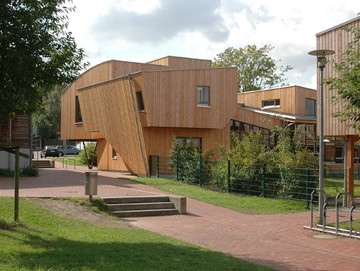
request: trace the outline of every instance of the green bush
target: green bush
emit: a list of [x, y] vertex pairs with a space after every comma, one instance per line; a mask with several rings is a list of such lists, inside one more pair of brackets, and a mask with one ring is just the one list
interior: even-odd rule
[[[96, 144], [94, 143], [90, 143], [86, 145], [85, 149], [80, 152], [79, 154], [79, 158], [81, 162], [82, 163], [88, 165], [89, 168], [91, 168], [91, 165], [96, 166], [97, 166], [97, 153]], [[86, 148], [86, 152], [85, 150]], [[93, 164], [92, 162], [93, 160]]]
[[38, 175], [38, 169], [34, 167], [28, 167], [24, 168], [21, 172], [20, 175], [26, 177], [37, 177]]
[[3, 177], [13, 177], [14, 175], [14, 171], [7, 169], [1, 169], [0, 167], [0, 176]]
[[211, 160], [213, 153], [208, 151], [203, 153], [198, 148], [191, 146], [181, 146], [174, 136], [173, 144], [169, 159], [170, 168], [176, 172], [177, 179], [187, 183], [205, 185], [209, 183], [211, 179]]
[[[38, 176], [38, 169], [33, 167], [27, 167], [23, 169], [22, 169], [20, 173], [20, 176], [25, 177], [34, 177]], [[5, 169], [0, 169], [0, 177], [14, 177], [15, 174], [13, 170]]]

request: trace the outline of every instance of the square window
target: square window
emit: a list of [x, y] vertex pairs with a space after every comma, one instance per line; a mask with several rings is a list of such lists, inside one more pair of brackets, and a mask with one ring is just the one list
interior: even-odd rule
[[198, 105], [203, 106], [210, 106], [210, 88], [207, 86], [198, 86], [197, 89], [198, 101]]

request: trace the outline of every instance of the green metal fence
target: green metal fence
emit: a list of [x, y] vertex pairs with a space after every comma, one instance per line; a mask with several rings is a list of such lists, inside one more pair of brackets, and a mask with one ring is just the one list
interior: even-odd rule
[[[176, 158], [171, 159], [167, 156], [150, 156], [149, 161], [150, 172], [152, 177], [171, 178], [179, 181], [201, 186], [209, 189], [238, 194], [243, 194], [266, 197], [285, 198], [304, 200], [309, 203], [311, 192], [318, 187], [318, 169], [282, 168], [270, 167], [266, 165], [258, 165], [254, 166], [242, 165], [238, 165], [229, 160], [204, 160], [200, 158], [189, 157], [184, 159]], [[343, 191], [343, 176], [342, 172], [335, 174], [327, 171], [325, 178], [325, 190], [327, 195], [334, 196], [338, 193]], [[360, 196], [360, 184], [355, 183], [355, 195]], [[360, 172], [356, 168], [355, 175], [356, 180], [360, 180]]]
[[286, 198], [306, 200], [309, 203], [311, 192], [318, 187], [318, 169], [281, 168], [269, 167], [265, 165], [248, 166], [244, 165], [240, 166], [229, 160], [204, 160], [200, 158], [196, 159], [194, 157], [169, 159], [167, 156], [150, 156], [149, 162], [151, 177], [173, 178], [179, 181], [202, 186], [214, 190], [226, 191], [230, 193], [243, 194], [266, 197]]

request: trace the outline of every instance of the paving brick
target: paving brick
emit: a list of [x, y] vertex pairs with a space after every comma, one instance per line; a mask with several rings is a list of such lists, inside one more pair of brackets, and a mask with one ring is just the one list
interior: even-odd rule
[[[245, 260], [273, 267], [279, 270], [316, 270], [320, 271], [342, 270], [351, 271], [360, 270], [360, 240], [338, 237], [334, 239], [323, 239], [313, 238], [320, 233], [303, 229], [303, 225], [309, 225], [309, 212], [289, 215], [248, 215], [239, 213], [194, 200], [188, 198], [187, 205], [189, 214], [161, 217], [144, 217], [125, 219], [138, 227], [170, 236], [221, 252], [230, 254]], [[57, 163], [55, 169], [41, 169], [39, 178], [20, 178], [20, 197], [84, 197], [85, 167], [80, 167], [63, 169], [61, 165]], [[100, 171], [99, 178], [98, 196], [103, 197], [129, 196], [163, 194], [162, 192], [150, 187], [119, 178], [132, 178], [130, 174], [114, 172], [104, 172]], [[13, 196], [13, 178], [0, 178], [0, 196]]]

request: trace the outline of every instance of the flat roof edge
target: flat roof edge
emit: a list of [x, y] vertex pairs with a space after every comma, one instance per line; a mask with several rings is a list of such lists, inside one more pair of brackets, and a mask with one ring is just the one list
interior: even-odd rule
[[316, 34], [316, 36], [319, 36], [336, 29], [339, 28], [340, 28], [349, 24], [356, 21], [360, 20], [360, 16], [358, 16], [354, 18], [342, 23], [327, 29]]

